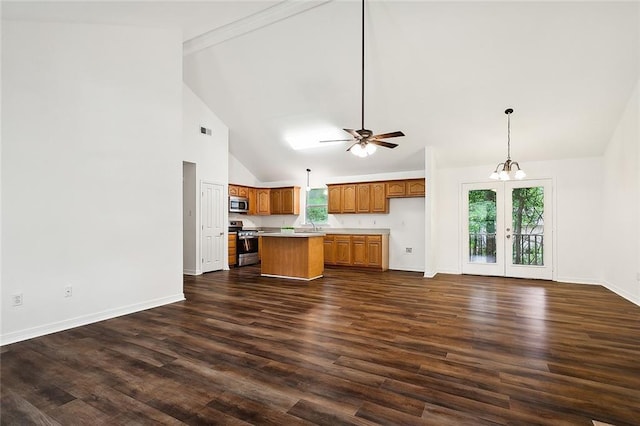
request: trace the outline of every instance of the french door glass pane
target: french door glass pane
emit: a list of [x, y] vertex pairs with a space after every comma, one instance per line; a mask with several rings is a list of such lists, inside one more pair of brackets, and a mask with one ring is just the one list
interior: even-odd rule
[[543, 257], [544, 253], [544, 187], [515, 188], [512, 191], [512, 261], [514, 265], [544, 265]]
[[496, 190], [483, 189], [481, 190], [471, 190], [468, 192], [469, 202], [468, 221], [469, 239], [468, 244], [469, 262], [478, 263], [496, 263]]

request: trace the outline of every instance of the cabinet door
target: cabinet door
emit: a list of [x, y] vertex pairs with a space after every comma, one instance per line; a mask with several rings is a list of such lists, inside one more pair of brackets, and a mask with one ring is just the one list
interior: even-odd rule
[[388, 200], [386, 196], [386, 186], [384, 182], [375, 182], [370, 185], [370, 211], [373, 213], [388, 213]]
[[395, 181], [388, 181], [386, 184], [386, 197], [404, 197], [406, 193], [405, 180], [397, 180]]
[[367, 246], [367, 266], [379, 268], [383, 267], [382, 266], [382, 236], [378, 235], [372, 236], [367, 236], [366, 240]]
[[357, 213], [370, 213], [371, 208], [370, 207], [370, 197], [371, 199], [370, 190], [370, 184], [366, 183], [367, 184], [357, 184], [356, 189], [357, 196], [356, 203], [356, 209]]
[[412, 179], [406, 181], [406, 196], [411, 197], [425, 197], [425, 179]]
[[341, 189], [341, 185], [328, 185], [328, 214], [338, 214], [342, 212]]
[[347, 184], [342, 186], [342, 213], [356, 213], [356, 184]]
[[256, 189], [254, 188], [249, 188], [247, 189], [248, 195], [247, 197], [249, 201], [249, 204], [248, 215], [256, 215], [257, 213], [257, 200]]
[[248, 188], [243, 186], [238, 186], [238, 194], [240, 197], [244, 197], [247, 198], [248, 196]]
[[281, 208], [282, 206], [281, 214], [299, 214], [300, 210], [299, 204], [300, 204], [300, 187], [288, 187], [281, 189]]
[[335, 244], [335, 239], [334, 235], [324, 235], [324, 263], [327, 265], [336, 265]]
[[236, 235], [235, 233], [233, 234], [229, 234], [228, 237], [228, 265], [231, 266], [236, 264], [236, 249], [237, 251], [236, 242]]
[[351, 265], [351, 235], [335, 235], [335, 264], [340, 265]]
[[256, 214], [261, 215], [270, 215], [270, 189], [266, 189], [257, 189], [256, 191], [257, 203]]
[[229, 195], [230, 196], [238, 196], [239, 194], [239, 188], [237, 185], [229, 184], [229, 189], [228, 187]]
[[272, 188], [270, 192], [270, 214], [282, 214], [282, 198], [281, 200], [282, 193], [279, 188]]
[[352, 247], [352, 264], [355, 266], [368, 266], [367, 251], [366, 236], [362, 235], [351, 235]]

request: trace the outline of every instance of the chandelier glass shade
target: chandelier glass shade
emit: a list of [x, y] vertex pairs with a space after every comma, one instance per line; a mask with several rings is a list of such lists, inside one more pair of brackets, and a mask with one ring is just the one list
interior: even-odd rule
[[509, 108], [504, 111], [508, 118], [508, 152], [507, 159], [503, 162], [499, 163], [489, 177], [490, 179], [499, 180], [509, 180], [513, 177], [516, 179], [523, 179], [527, 174], [520, 168], [519, 163], [511, 160], [510, 155], [510, 114], [514, 112], [512, 108]]

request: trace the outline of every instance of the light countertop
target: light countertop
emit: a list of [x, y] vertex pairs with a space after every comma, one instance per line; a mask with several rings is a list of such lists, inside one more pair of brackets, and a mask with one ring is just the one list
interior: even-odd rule
[[296, 232], [292, 233], [272, 232], [265, 231], [258, 234], [264, 237], [275, 237], [298, 238], [322, 237], [327, 234], [323, 232]]
[[[311, 228], [306, 227], [295, 228], [296, 234], [315, 234], [313, 235], [338, 234], [363, 235], [390, 235], [390, 229], [386, 228], [338, 228], [322, 227], [316, 231], [311, 231]], [[266, 227], [259, 230], [259, 235], [276, 233], [280, 233], [280, 228], [270, 228]]]

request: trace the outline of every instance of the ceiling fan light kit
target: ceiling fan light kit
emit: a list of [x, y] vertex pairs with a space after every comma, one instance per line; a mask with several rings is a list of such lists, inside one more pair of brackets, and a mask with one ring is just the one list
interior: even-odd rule
[[361, 143], [357, 143], [350, 148], [350, 152], [355, 155], [362, 158], [369, 156], [376, 152], [377, 148], [374, 144], [363, 142], [359, 142]]
[[526, 173], [520, 168], [519, 163], [511, 160], [510, 153], [510, 116], [513, 112], [513, 108], [508, 108], [504, 111], [508, 118], [508, 152], [507, 159], [503, 162], [499, 163], [489, 177], [490, 179], [507, 181], [511, 179], [512, 171], [515, 171], [514, 177], [519, 180], [526, 177]]
[[342, 129], [351, 135], [354, 139], [329, 140], [319, 141], [322, 142], [330, 142], [349, 141], [354, 143], [346, 150], [356, 156], [362, 158], [370, 156], [377, 150], [377, 146], [381, 146], [387, 148], [394, 148], [399, 145], [394, 143], [383, 141], [382, 139], [405, 136], [403, 132], [398, 131], [381, 134], [374, 134], [371, 130], [364, 128], [364, 102], [365, 60], [365, 0], [362, 0], [362, 49], [361, 62], [362, 66], [361, 93], [361, 127], [359, 130], [351, 129]]

